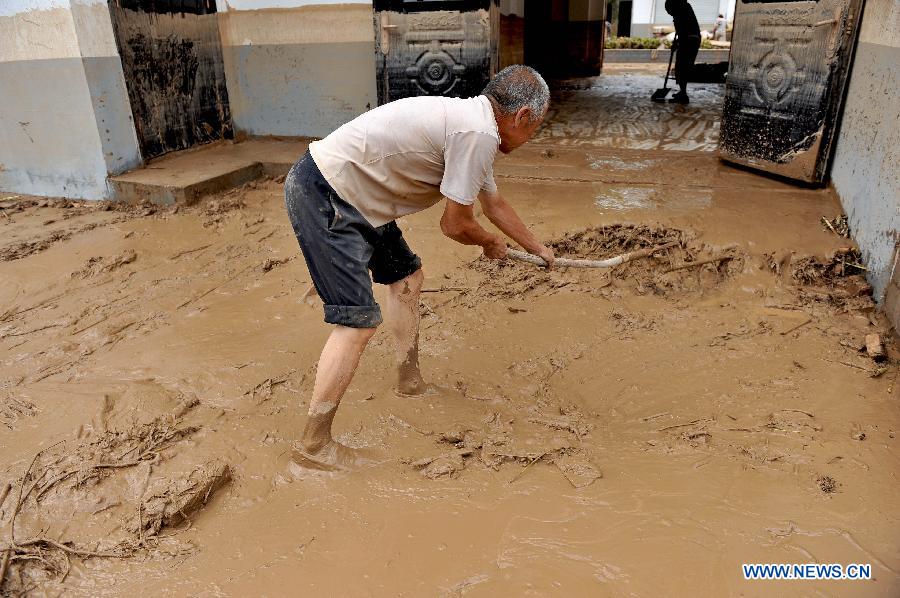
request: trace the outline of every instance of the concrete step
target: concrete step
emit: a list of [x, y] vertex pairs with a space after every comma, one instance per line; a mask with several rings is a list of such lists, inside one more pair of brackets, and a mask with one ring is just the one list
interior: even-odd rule
[[168, 155], [152, 161], [142, 168], [108, 178], [117, 200], [132, 202], [147, 201], [160, 204], [185, 203], [190, 205], [204, 196], [239, 186], [263, 176], [277, 176], [286, 174], [295, 161], [307, 150], [309, 140], [291, 140], [253, 139], [238, 143], [222, 142]]

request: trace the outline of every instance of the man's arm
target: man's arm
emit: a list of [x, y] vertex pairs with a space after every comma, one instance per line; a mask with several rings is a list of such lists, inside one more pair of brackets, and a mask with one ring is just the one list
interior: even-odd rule
[[507, 248], [502, 238], [485, 230], [475, 219], [473, 206], [461, 204], [447, 198], [444, 213], [440, 222], [441, 229], [444, 235], [464, 245], [478, 245], [482, 247], [486, 256], [492, 259], [504, 259], [507, 254]]
[[541, 257], [551, 265], [555, 255], [552, 250], [543, 245], [540, 241], [524, 223], [512, 207], [499, 193], [493, 193], [486, 191], [481, 191], [478, 196], [485, 216], [499, 229], [530, 253]]

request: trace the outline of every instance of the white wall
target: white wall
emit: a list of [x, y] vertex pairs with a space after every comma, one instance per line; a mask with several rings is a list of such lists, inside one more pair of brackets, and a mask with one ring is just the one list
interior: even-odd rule
[[499, 6], [501, 14], [509, 16], [514, 15], [520, 17], [525, 17], [525, 0], [500, 0]]
[[134, 164], [139, 154], [106, 4], [101, 0], [0, 0], [0, 190], [30, 194], [92, 199], [109, 198], [110, 191], [106, 182], [107, 172]]
[[[664, 11], [664, 0], [633, 0], [632, 9], [632, 29], [638, 31], [632, 35], [648, 35], [651, 27], [657, 25], [672, 25], [672, 18]], [[697, 15], [701, 28], [710, 28], [718, 14], [724, 14], [730, 22], [733, 18], [735, 10], [736, 0], [689, 0]]]
[[316, 5], [351, 4], [367, 4], [371, 5], [371, 1], [361, 0], [357, 1], [349, 0], [216, 0], [217, 12], [223, 12], [249, 10], [272, 9], [282, 9], [297, 8], [305, 6]]
[[329, 2], [302, 0], [217, 0], [219, 26], [232, 119], [236, 131], [251, 135], [310, 136], [321, 137], [377, 104], [375, 79], [374, 30], [371, 2]]
[[882, 299], [892, 277], [897, 280], [894, 258], [897, 245], [900, 241], [900, 98], [900, 3], [895, 0], [868, 0], [864, 10], [859, 40], [853, 64], [831, 171], [831, 178], [849, 219], [852, 235], [859, 245], [877, 298]]
[[654, 0], [633, 0], [632, 7], [632, 25], [648, 24], [652, 22], [652, 16], [654, 5]]

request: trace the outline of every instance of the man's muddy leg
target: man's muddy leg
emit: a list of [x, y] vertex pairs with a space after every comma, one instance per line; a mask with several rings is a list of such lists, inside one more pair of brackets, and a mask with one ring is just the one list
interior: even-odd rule
[[416, 395], [425, 392], [426, 385], [421, 375], [419, 364], [418, 349], [420, 315], [419, 308], [419, 298], [424, 278], [421, 268], [414, 273], [399, 281], [388, 286], [388, 299], [386, 303], [387, 320], [395, 339], [396, 354], [398, 363], [398, 391], [404, 394]]
[[307, 423], [301, 439], [302, 455], [295, 455], [295, 460], [307, 462], [300, 464], [312, 465], [324, 468], [337, 468], [350, 465], [355, 461], [353, 450], [334, 441], [331, 434], [331, 426], [339, 403], [353, 377], [361, 355], [376, 329], [372, 328], [354, 328], [337, 325], [329, 337], [319, 359]]

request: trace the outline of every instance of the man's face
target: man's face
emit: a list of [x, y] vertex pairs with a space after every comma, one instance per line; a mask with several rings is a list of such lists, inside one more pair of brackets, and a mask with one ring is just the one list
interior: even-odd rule
[[516, 114], [501, 118], [498, 123], [498, 130], [501, 141], [499, 148], [502, 153], [509, 153], [530, 140], [543, 121], [546, 111], [537, 118], [532, 119], [533, 114], [529, 108], [523, 106]]

